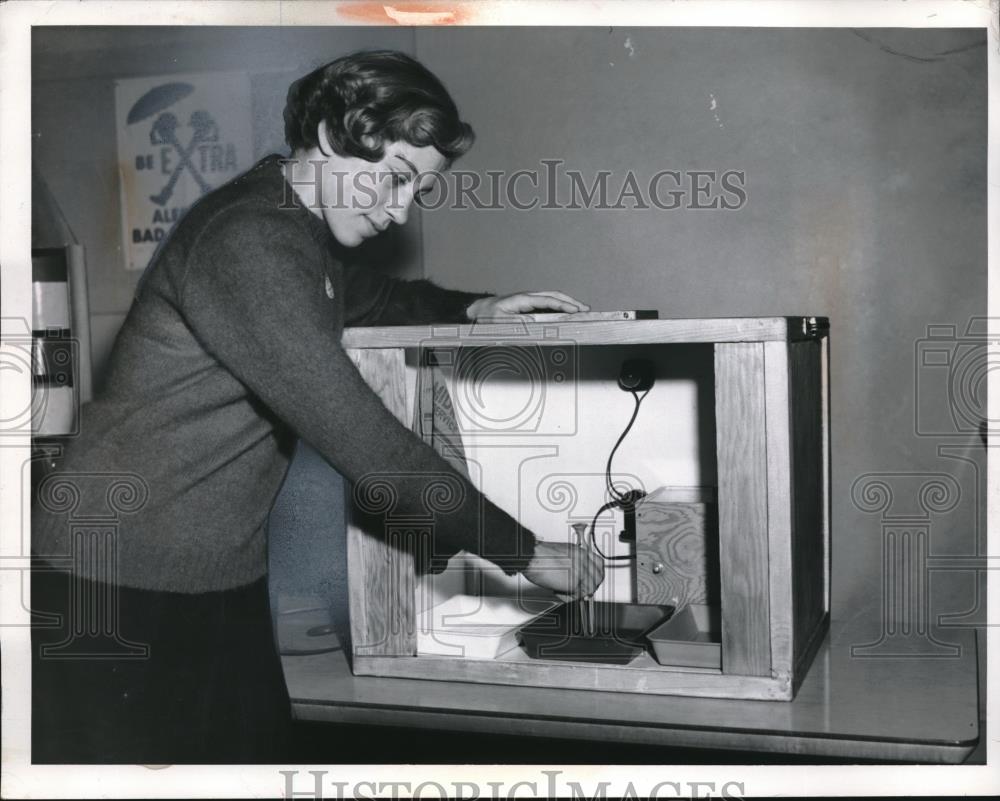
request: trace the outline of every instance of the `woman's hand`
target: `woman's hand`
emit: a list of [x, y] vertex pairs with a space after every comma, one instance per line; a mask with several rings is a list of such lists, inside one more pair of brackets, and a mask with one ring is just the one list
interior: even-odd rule
[[602, 583], [604, 575], [603, 560], [594, 552], [576, 545], [537, 541], [534, 555], [527, 567], [522, 573], [532, 583], [560, 594], [574, 598], [591, 596]]
[[538, 311], [551, 311], [569, 313], [588, 311], [590, 307], [566, 294], [558, 291], [535, 291], [478, 299], [467, 308], [467, 315], [470, 320], [483, 319], [490, 319]]

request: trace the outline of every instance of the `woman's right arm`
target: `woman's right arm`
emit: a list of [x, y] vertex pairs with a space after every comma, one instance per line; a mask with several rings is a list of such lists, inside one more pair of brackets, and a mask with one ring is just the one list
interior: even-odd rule
[[[361, 506], [374, 493], [388, 491], [395, 495], [394, 515], [428, 514], [427, 494], [437, 492], [435, 521], [436, 551], [447, 555], [465, 549], [492, 561], [509, 574], [527, 571], [541, 577], [554, 589], [560, 589], [556, 574], [575, 560], [583, 591], [592, 571], [573, 548], [546, 546], [538, 556], [549, 562], [548, 568], [535, 559], [535, 536], [484, 496], [429, 446], [397, 420], [368, 385], [342, 347], [337, 330], [336, 307], [324, 290], [321, 247], [284, 212], [250, 204], [224, 211], [209, 222], [191, 250], [180, 293], [180, 308], [203, 346], [277, 416], [320, 452], [354, 486]], [[368, 517], [367, 526], [384, 524], [385, 509]], [[565, 565], [552, 561], [560, 553]]]

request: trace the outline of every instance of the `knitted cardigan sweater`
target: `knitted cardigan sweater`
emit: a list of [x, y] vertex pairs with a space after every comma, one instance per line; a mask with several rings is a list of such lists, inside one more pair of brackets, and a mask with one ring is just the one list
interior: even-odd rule
[[[108, 493], [79, 492], [78, 506], [70, 510], [44, 496], [58, 485], [45, 480], [33, 511], [33, 553], [51, 561], [71, 561], [78, 574], [107, 579], [112, 569], [119, 584], [130, 587], [190, 593], [223, 590], [251, 583], [266, 573], [266, 522], [288, 468], [296, 437], [306, 440], [351, 483], [383, 473], [396, 497], [393, 517], [427, 515], [423, 496], [431, 479], [444, 474], [459, 486], [459, 501], [435, 513], [433, 548], [440, 558], [464, 549], [494, 561], [510, 574], [524, 568], [534, 551], [534, 536], [483, 496], [441, 456], [397, 420], [365, 382], [340, 343], [344, 325], [383, 325], [465, 321], [468, 305], [484, 295], [443, 289], [426, 280], [400, 281], [342, 263], [335, 240], [321, 219], [296, 203], [275, 155], [197, 203], [176, 227], [147, 270], [112, 351], [105, 392], [83, 408], [79, 437], [69, 444], [58, 475], [72, 484], [130, 474], [146, 488], [147, 496], [119, 514], [115, 528], [113, 566], [94, 568], [95, 560], [72, 559], [72, 521], [107, 512]], [[374, 514], [364, 517], [364, 528], [376, 532], [385, 521]]]

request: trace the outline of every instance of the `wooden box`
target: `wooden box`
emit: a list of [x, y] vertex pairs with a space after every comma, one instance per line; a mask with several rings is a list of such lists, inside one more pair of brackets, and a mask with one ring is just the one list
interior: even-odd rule
[[[690, 507], [683, 513], [702, 539], [703, 575], [688, 576], [681, 584], [687, 602], [718, 604], [721, 621], [721, 668], [661, 665], [645, 653], [626, 666], [531, 659], [518, 650], [484, 660], [417, 655], [418, 582], [412, 554], [404, 546], [407, 525], [420, 527], [419, 521], [401, 521], [402, 530], [377, 536], [350, 525], [347, 535], [353, 670], [354, 674], [674, 695], [791, 700], [827, 628], [829, 604], [829, 368], [827, 322], [823, 318], [780, 317], [774, 318], [686, 319], [540, 323], [520, 322], [449, 326], [445, 336], [430, 326], [347, 329], [343, 342], [364, 377], [401, 421], [420, 428], [434, 399], [433, 381], [408, 381], [408, 364], [427, 370], [426, 354], [444, 341], [457, 348], [558, 347], [570, 341], [580, 348], [669, 346], [699, 343], [714, 350], [714, 422], [717, 483], [712, 504], [703, 497], [668, 501]], [[638, 602], [659, 603], [663, 598], [649, 596], [649, 586], [637, 575]], [[656, 516], [656, 499], [652, 497], [644, 514]], [[407, 412], [408, 395], [416, 413]]]

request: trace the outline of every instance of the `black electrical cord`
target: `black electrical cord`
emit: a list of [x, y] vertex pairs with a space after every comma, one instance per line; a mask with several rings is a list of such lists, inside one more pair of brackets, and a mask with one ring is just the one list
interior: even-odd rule
[[605, 554], [601, 549], [597, 543], [595, 532], [596, 524], [598, 518], [606, 510], [622, 506], [622, 502], [616, 499], [604, 504], [597, 512], [592, 520], [590, 528], [590, 536], [591, 542], [595, 550], [601, 557], [607, 561], [627, 561], [635, 558], [633, 554], [615, 556]]
[[635, 401], [635, 407], [630, 420], [620, 436], [609, 454], [606, 466], [606, 484], [609, 495], [613, 498], [619, 501], [625, 501], [626, 495], [620, 494], [613, 485], [611, 478], [611, 467], [613, 458], [617, 450], [633, 426], [637, 417], [641, 403], [648, 394], [650, 390], [647, 389], [641, 396], [634, 390], [630, 390]]
[[590, 527], [590, 539], [595, 550], [605, 561], [630, 561], [636, 558], [635, 554], [615, 556], [605, 554], [597, 543], [595, 530], [597, 520], [602, 513], [612, 508], [622, 508], [628, 510], [634, 510], [635, 503], [646, 494], [639, 490], [631, 490], [625, 493], [620, 493], [613, 485], [611, 478], [611, 467], [613, 458], [617, 450], [635, 423], [641, 404], [650, 390], [648, 389], [640, 395], [634, 390], [630, 390], [635, 401], [635, 407], [630, 420], [610, 452], [606, 466], [606, 485], [608, 492], [612, 499], [603, 505], [593, 517]]

